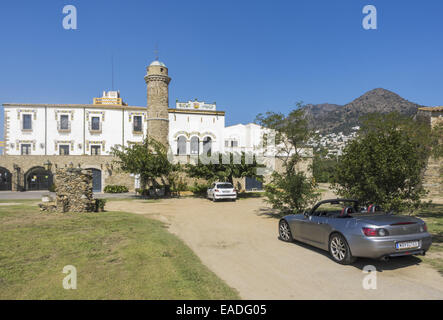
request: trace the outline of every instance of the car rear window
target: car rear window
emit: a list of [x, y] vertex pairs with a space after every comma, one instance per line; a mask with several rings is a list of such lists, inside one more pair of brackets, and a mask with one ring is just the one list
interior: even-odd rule
[[223, 183], [225, 184], [217, 184], [217, 188], [224, 189], [231, 189], [233, 188], [232, 184], [228, 183]]

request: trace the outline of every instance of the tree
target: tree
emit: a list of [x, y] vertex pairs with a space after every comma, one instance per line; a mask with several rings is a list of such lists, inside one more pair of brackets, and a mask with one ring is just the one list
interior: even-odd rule
[[111, 154], [117, 158], [114, 162], [119, 166], [120, 170], [128, 173], [137, 174], [140, 176], [141, 189], [144, 190], [148, 184], [158, 188], [159, 185], [158, 180], [162, 180], [163, 184], [168, 184], [169, 175], [174, 171], [178, 170], [178, 166], [171, 163], [168, 158], [166, 147], [159, 142], [151, 138], [152, 139], [146, 139], [142, 144], [134, 144], [127, 147], [118, 146], [112, 148]]
[[297, 172], [297, 165], [302, 158], [303, 148], [313, 133], [308, 127], [308, 122], [301, 107], [301, 103], [298, 103], [296, 108], [290, 112], [287, 116], [281, 113], [269, 112], [257, 115], [256, 122], [269, 130], [270, 134], [275, 134], [275, 149], [277, 157], [283, 161], [283, 168], [282, 172], [273, 171], [269, 182], [265, 186], [265, 191], [266, 201], [271, 204], [273, 208], [291, 212], [297, 212], [305, 210], [312, 205], [318, 200], [319, 194], [316, 192], [317, 186], [314, 180], [309, 178], [302, 172]]
[[258, 177], [257, 172], [257, 168], [263, 166], [263, 165], [257, 163], [255, 155], [243, 153], [240, 154], [236, 153], [228, 153], [224, 155], [220, 153], [212, 156], [214, 159], [218, 159], [218, 161], [210, 162], [207, 164], [202, 163], [199, 157], [197, 164], [186, 164], [185, 170], [190, 177], [197, 178], [203, 178], [210, 182], [219, 181], [226, 181], [233, 183], [233, 178], [250, 177]]
[[412, 210], [421, 206], [421, 199], [426, 193], [422, 185], [423, 172], [426, 167], [428, 157], [431, 153], [431, 147], [435, 142], [435, 138], [429, 126], [396, 113], [392, 113], [387, 115], [373, 114], [367, 116], [362, 119], [362, 126], [357, 137], [344, 148], [343, 155], [339, 157], [339, 161], [333, 179], [333, 186], [339, 195], [359, 199], [363, 204], [376, 203], [388, 210], [402, 211], [407, 209]]
[[314, 153], [313, 163], [312, 168], [313, 175], [317, 183], [328, 183], [332, 181], [335, 168], [337, 164], [337, 160], [335, 158], [333, 159], [327, 158], [318, 153]]
[[271, 204], [274, 209], [278, 209], [284, 212], [295, 212], [293, 213], [301, 212], [312, 206], [319, 199], [319, 193], [316, 192], [317, 186], [313, 179], [309, 179], [302, 171], [298, 172], [294, 171], [288, 174], [281, 174], [277, 172], [272, 172], [270, 183], [265, 185], [265, 191], [266, 201]]
[[[268, 112], [264, 114], [257, 114], [255, 122], [271, 131], [267, 135], [272, 135], [275, 139], [275, 144], [276, 152], [283, 161], [287, 171], [293, 171], [301, 158], [302, 149], [306, 144], [309, 138], [313, 136], [313, 132], [308, 127], [308, 121], [305, 116], [302, 103], [296, 103], [296, 108], [290, 112], [287, 116], [282, 113]], [[269, 137], [265, 136], [265, 140]]]

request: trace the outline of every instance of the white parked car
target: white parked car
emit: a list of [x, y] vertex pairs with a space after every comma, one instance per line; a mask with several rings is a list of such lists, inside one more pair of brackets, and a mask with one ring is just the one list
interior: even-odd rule
[[208, 198], [213, 200], [214, 202], [221, 199], [229, 199], [233, 201], [237, 200], [237, 192], [233, 185], [231, 183], [227, 182], [217, 182], [212, 184], [210, 188], [207, 191], [207, 196]]

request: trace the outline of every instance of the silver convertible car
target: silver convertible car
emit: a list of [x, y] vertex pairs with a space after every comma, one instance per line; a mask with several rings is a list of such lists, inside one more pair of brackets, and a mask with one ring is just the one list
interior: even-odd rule
[[279, 221], [279, 236], [281, 240], [288, 242], [297, 240], [330, 252], [333, 260], [341, 264], [351, 264], [358, 257], [381, 259], [386, 259], [390, 257], [410, 255], [424, 255], [431, 245], [432, 241], [431, 236], [427, 231], [427, 226], [423, 220], [413, 217], [396, 215], [384, 212], [378, 205], [372, 205], [362, 208], [357, 200], [345, 199], [333, 199], [319, 202], [309, 211], [302, 214], [287, 215]]

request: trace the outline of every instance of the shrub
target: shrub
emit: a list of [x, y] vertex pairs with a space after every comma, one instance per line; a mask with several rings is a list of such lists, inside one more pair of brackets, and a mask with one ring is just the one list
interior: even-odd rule
[[106, 199], [94, 199], [96, 200], [95, 203], [95, 212], [101, 212], [105, 211], [104, 208], [106, 203]]
[[108, 185], [104, 188], [104, 192], [107, 193], [124, 193], [128, 192], [128, 188], [126, 186], [120, 185]]
[[274, 172], [271, 177], [271, 181], [265, 187], [265, 195], [267, 199], [265, 201], [272, 205], [273, 209], [278, 209], [288, 213], [298, 213], [303, 211], [312, 206], [316, 202], [318, 201], [319, 195], [316, 191], [317, 186], [315, 182], [307, 177], [303, 172], [294, 172], [292, 171], [285, 174], [281, 174], [277, 172]]
[[55, 184], [52, 184], [48, 189], [49, 192], [56, 192], [56, 188]]
[[209, 188], [210, 185], [206, 183], [200, 184], [199, 184], [196, 182], [194, 182], [194, 185], [190, 187], [189, 186], [189, 190], [195, 194], [195, 195], [200, 196], [205, 196], [208, 188]]

